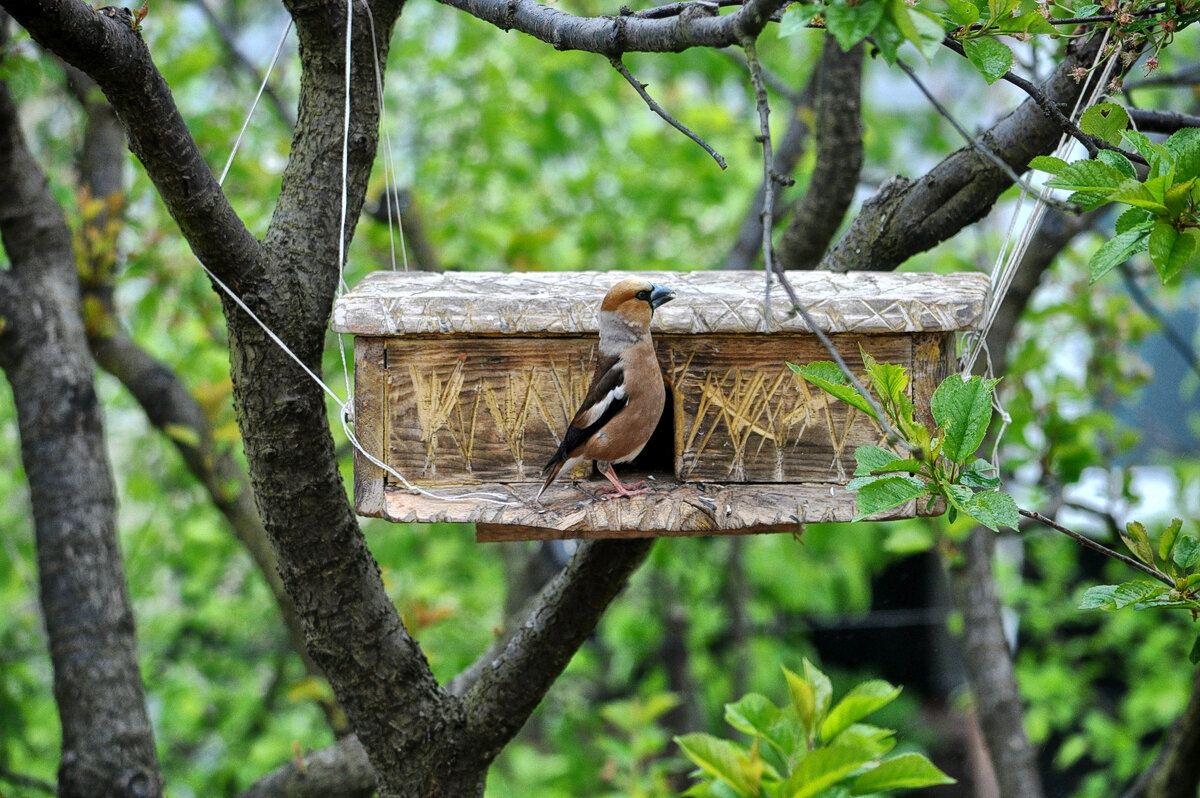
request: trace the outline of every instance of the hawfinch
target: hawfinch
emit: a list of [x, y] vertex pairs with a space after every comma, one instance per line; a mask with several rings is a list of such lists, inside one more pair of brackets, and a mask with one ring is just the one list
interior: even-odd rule
[[639, 454], [651, 436], [661, 416], [665, 400], [664, 382], [652, 342], [649, 327], [655, 309], [676, 297], [670, 289], [639, 278], [628, 278], [615, 285], [604, 298], [599, 315], [599, 359], [585, 399], [570, 423], [558, 449], [542, 471], [545, 481], [534, 500], [539, 499], [561, 470], [583, 460], [599, 460], [603, 472], [616, 488], [605, 497], [635, 495], [648, 492], [644, 482], [629, 488], [623, 485], [613, 471], [613, 463], [627, 463]]

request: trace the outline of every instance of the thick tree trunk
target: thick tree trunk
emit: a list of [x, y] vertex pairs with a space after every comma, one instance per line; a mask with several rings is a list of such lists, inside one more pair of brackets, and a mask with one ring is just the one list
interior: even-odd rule
[[159, 796], [163, 790], [137, 660], [132, 610], [126, 588], [116, 534], [113, 483], [106, 458], [100, 409], [93, 385], [93, 368], [79, 311], [79, 290], [70, 232], [44, 178], [26, 148], [6, 85], [0, 83], [0, 196], [0, 236], [13, 267], [0, 275], [0, 361], [11, 384], [18, 416], [22, 456], [30, 488], [36, 536], [41, 601], [54, 672], [54, 690], [62, 726], [62, 755], [59, 772], [60, 797]]

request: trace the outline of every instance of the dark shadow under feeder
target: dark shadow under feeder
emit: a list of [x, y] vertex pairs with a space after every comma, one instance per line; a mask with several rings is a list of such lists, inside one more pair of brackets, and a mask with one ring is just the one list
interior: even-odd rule
[[[762, 274], [725, 272], [645, 273], [646, 277], [675, 289], [678, 299], [657, 311], [652, 330], [668, 390], [668, 405], [658, 429], [637, 460], [616, 470], [625, 483], [650, 478], [651, 493], [608, 501], [599, 499], [608, 482], [583, 465], [547, 488], [540, 506], [530, 501], [541, 485], [540, 472], [586, 391], [595, 357], [598, 305], [606, 290], [627, 273], [378, 273], [370, 276], [334, 309], [334, 330], [355, 334], [355, 429], [366, 451], [437, 498], [413, 492], [361, 454], [355, 460], [355, 501], [358, 512], [400, 522], [474, 522], [479, 540], [737, 534], [794, 530], [803, 522], [850, 520], [854, 515], [853, 495], [843, 489], [854, 469], [853, 452], [858, 445], [882, 443], [881, 433], [868, 418], [795, 377], [783, 364], [829, 359], [829, 354], [798, 318], [792, 316], [780, 289], [773, 292], [769, 333], [764, 332]], [[831, 336], [851, 367], [861, 373], [860, 344], [877, 359], [909, 367], [911, 399], [926, 414], [934, 386], [951, 371], [955, 333], [978, 325], [987, 291], [984, 274], [800, 273], [788, 275], [817, 324]], [[910, 503], [880, 517], [912, 517], [918, 509]]]

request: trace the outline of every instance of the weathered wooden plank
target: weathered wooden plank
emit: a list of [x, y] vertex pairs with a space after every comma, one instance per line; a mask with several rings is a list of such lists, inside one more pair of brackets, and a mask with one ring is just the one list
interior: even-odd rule
[[[853, 453], [858, 446], [883, 442], [883, 435], [871, 419], [794, 375], [784, 363], [806, 364], [831, 357], [813, 335], [746, 335], [742, 336], [662, 336], [657, 339], [660, 357], [676, 404], [676, 476], [691, 481], [756, 482], [847, 482], [855, 467]], [[859, 350], [860, 342], [877, 361], [912, 366], [913, 358], [911, 335], [854, 336], [840, 335], [831, 337], [840, 355], [865, 383], [866, 375]]]
[[[651, 494], [605, 500], [601, 493], [608, 483], [600, 477], [578, 482], [557, 482], [546, 491], [539, 505], [532, 501], [538, 487], [534, 484], [515, 485], [504, 483], [429, 488], [433, 496], [415, 494], [395, 487], [386, 490], [384, 517], [395, 522], [439, 522], [532, 527], [541, 538], [616, 537], [667, 532], [678, 535], [735, 534], [764, 527], [778, 531], [798, 530], [803, 522], [850, 521], [855, 515], [853, 494], [838, 486], [826, 484], [723, 484], [682, 482], [656, 473]], [[878, 519], [912, 517], [918, 513], [913, 503], [879, 514]], [[629, 482], [649, 475], [627, 474]]]
[[[525, 273], [457, 272], [439, 274], [420, 272], [378, 272], [367, 276], [354, 290], [338, 299], [333, 312], [334, 331], [373, 336], [420, 335], [529, 335], [596, 334], [598, 305], [607, 290], [621, 278], [637, 273], [675, 289], [678, 298], [655, 312], [654, 332], [680, 335], [764, 332], [763, 275], [749, 272], [695, 272], [621, 272]], [[880, 333], [963, 330], [973, 328], [981, 318], [988, 287], [988, 276], [974, 273], [936, 274], [881, 272], [835, 273], [803, 270], [787, 276], [818, 326], [827, 332]], [[804, 319], [793, 314], [782, 289], [773, 290], [768, 325], [773, 332], [808, 332]]]
[[386, 430], [389, 417], [386, 386], [387, 378], [384, 339], [362, 338], [356, 341], [354, 353], [355, 361], [354, 389], [355, 435], [363, 451], [354, 449], [354, 499], [357, 512], [369, 516], [377, 516], [383, 513], [385, 472], [369, 460], [364, 451], [380, 461], [386, 462], [385, 455]]

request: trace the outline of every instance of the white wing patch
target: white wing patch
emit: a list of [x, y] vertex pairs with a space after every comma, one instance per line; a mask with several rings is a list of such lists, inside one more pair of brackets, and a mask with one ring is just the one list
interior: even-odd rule
[[586, 412], [579, 420], [577, 426], [582, 429], [589, 427], [599, 419], [613, 401], [621, 400], [626, 397], [626, 391], [624, 385], [620, 384], [613, 388]]

